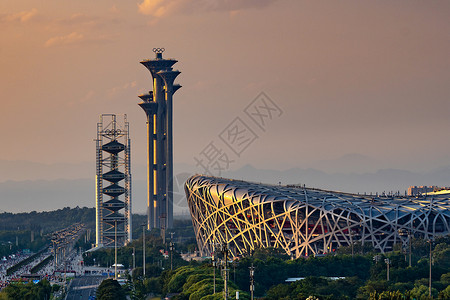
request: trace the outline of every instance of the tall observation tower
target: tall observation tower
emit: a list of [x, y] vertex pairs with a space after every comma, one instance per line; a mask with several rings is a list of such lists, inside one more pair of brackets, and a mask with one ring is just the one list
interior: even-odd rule
[[96, 247], [114, 247], [115, 245], [122, 246], [131, 241], [131, 219], [132, 213], [131, 208], [131, 182], [130, 159], [130, 149], [129, 126], [126, 115], [121, 118], [114, 114], [101, 114], [100, 121], [97, 125], [96, 154]]
[[173, 227], [173, 136], [172, 123], [173, 113], [173, 95], [181, 86], [173, 82], [180, 72], [171, 68], [178, 61], [174, 59], [163, 59], [164, 48], [154, 48], [153, 51], [156, 55], [155, 59], [149, 59], [140, 62], [151, 72], [153, 80], [153, 91], [139, 96], [143, 100], [139, 104], [146, 114], [147, 120], [148, 157], [147, 166], [148, 174], [147, 229], [157, 228], [164, 229]]

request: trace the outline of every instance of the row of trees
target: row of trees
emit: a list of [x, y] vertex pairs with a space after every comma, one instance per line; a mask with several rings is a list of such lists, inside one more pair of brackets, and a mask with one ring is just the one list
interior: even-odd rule
[[[412, 267], [408, 266], [408, 255], [398, 246], [394, 247], [395, 251], [384, 255], [374, 252], [373, 248], [356, 244], [352, 247], [341, 247], [335, 255], [316, 258], [312, 257], [292, 260], [280, 249], [257, 249], [250, 257], [246, 257], [228, 265], [229, 283], [229, 294], [233, 296], [236, 291], [240, 291], [240, 299], [249, 299], [249, 267], [254, 265], [255, 296], [261, 299], [305, 299], [310, 296], [315, 296], [321, 299], [423, 299], [428, 296], [429, 244], [419, 239], [413, 239], [412, 244]], [[147, 294], [165, 295], [174, 294], [174, 299], [183, 300], [198, 300], [221, 299], [224, 283], [219, 269], [214, 270], [210, 261], [198, 262], [187, 262], [181, 259], [180, 252], [194, 251], [196, 245], [190, 221], [175, 221], [175, 251], [167, 257], [166, 253], [169, 249], [170, 238], [164, 243], [157, 230], [147, 233], [145, 249], [146, 256], [145, 275], [142, 267], [143, 257], [141, 222], [145, 222], [145, 216], [134, 217], [134, 237], [141, 237], [118, 251], [118, 262], [128, 268], [138, 265], [130, 275], [126, 291], [134, 299], [144, 299]], [[433, 243], [432, 260], [432, 294], [434, 298], [450, 298], [450, 238], [442, 238]], [[86, 265], [111, 266], [114, 262], [114, 249], [106, 249], [86, 254], [84, 258]], [[304, 277], [305, 279], [292, 283], [284, 282], [288, 277]], [[81, 241], [76, 245], [85, 249], [90, 249], [90, 242]], [[390, 259], [390, 277], [387, 281], [387, 266], [383, 259]], [[328, 277], [346, 277], [343, 279], [333, 280]], [[107, 290], [111, 291], [114, 287], [110, 286]]]
[[73, 208], [65, 207], [65, 208], [52, 211], [37, 212], [33, 211], [29, 213], [0, 213], [0, 231], [23, 230], [32, 230], [36, 232], [41, 232], [46, 233], [53, 232], [79, 222], [84, 224], [89, 228], [95, 228], [95, 208], [79, 207]]
[[[52, 292], [52, 288], [47, 280], [43, 280], [35, 284], [31, 282], [27, 283], [15, 283], [8, 286], [3, 289], [0, 293], [0, 300], [14, 300], [18, 299], [25, 300], [46, 300], [50, 299], [50, 296]], [[55, 286], [55, 289], [59, 289], [59, 286]]]
[[31, 238], [32, 234], [30, 230], [17, 230], [13, 231], [9, 230], [7, 231], [0, 231], [0, 257], [7, 256], [11, 254], [16, 253], [23, 249], [28, 249], [34, 252], [44, 247], [49, 242], [48, 236], [42, 235], [37, 231], [34, 235], [34, 239]]
[[[65, 207], [65, 208], [53, 211], [44, 212], [16, 213], [0, 213], [0, 258], [17, 252], [23, 249], [30, 249], [33, 253], [50, 243], [50, 234], [61, 229], [66, 228], [75, 223], [83, 223], [90, 232], [90, 239], [86, 241], [80, 240], [76, 246], [86, 250], [91, 249], [95, 238], [95, 208], [79, 207], [73, 208]], [[195, 243], [193, 228], [190, 220], [174, 220], [175, 230], [177, 239], [188, 240], [191, 244]], [[133, 239], [138, 239], [142, 234], [142, 224], [146, 222], [146, 215], [134, 214], [132, 219]], [[187, 244], [183, 243], [179, 246]]]
[[[146, 299], [146, 295], [167, 293], [168, 289], [167, 285], [171, 277], [184, 268], [189, 263], [181, 258], [180, 253], [196, 250], [196, 244], [192, 224], [190, 220], [174, 220], [174, 229], [170, 230], [174, 233], [172, 241], [167, 235], [165, 244], [159, 230], [146, 231], [145, 254], [146, 252], [145, 277], [142, 265], [143, 261], [143, 251], [142, 228], [140, 225], [140, 219], [134, 217], [134, 222], [139, 223], [134, 225], [133, 235], [140, 237], [124, 247], [119, 248], [117, 258], [119, 264], [123, 264], [125, 268], [131, 268], [135, 265], [132, 274], [128, 274], [128, 283], [125, 287], [127, 293], [134, 299]], [[83, 257], [85, 265], [96, 265], [104, 267], [108, 267], [112, 265], [115, 259], [115, 253], [114, 249], [101, 249], [94, 252], [85, 253]], [[97, 294], [97, 299], [110, 299], [111, 291], [118, 286], [110, 280], [103, 282], [99, 288]], [[171, 242], [175, 243], [172, 253], [169, 246]], [[202, 265], [193, 262], [194, 269]], [[144, 216], [140, 216], [142, 222], [146, 220]], [[109, 288], [104, 289], [102, 285], [107, 285]], [[196, 269], [194, 273], [198, 273]]]
[[[234, 295], [235, 291], [240, 291], [240, 300], [249, 298], [250, 266], [254, 265], [255, 296], [262, 299], [305, 299], [311, 295], [322, 299], [428, 299], [429, 253], [418, 247], [413, 258], [413, 266], [409, 267], [403, 251], [394, 251], [385, 255], [373, 252], [362, 255], [339, 254], [316, 258], [312, 257], [292, 260], [279, 249], [258, 249], [250, 256], [228, 265], [230, 295]], [[133, 283], [133, 299], [143, 299], [144, 295], [151, 293], [164, 295], [176, 294], [173, 299], [182, 300], [222, 299], [223, 282], [220, 271], [216, 270], [216, 281], [214, 294], [214, 272], [210, 261], [202, 263], [192, 262], [173, 271], [151, 264], [146, 271], [146, 278], [142, 278], [142, 270], [135, 270], [132, 277]], [[450, 299], [450, 238], [441, 238], [433, 245], [432, 258], [432, 296], [436, 299]], [[284, 282], [288, 277], [304, 277], [304, 279], [291, 283]], [[383, 260], [390, 260], [389, 281], [387, 279], [387, 266]], [[346, 277], [341, 279], [335, 279], [330, 277]], [[419, 246], [423, 242], [415, 241]]]
[[[146, 260], [146, 274], [156, 274], [155, 270], [160, 269], [158, 276], [162, 269], [171, 269], [171, 260], [164, 257], [164, 253], [170, 253], [169, 243], [174, 242], [174, 250], [171, 255], [172, 259], [172, 268], [174, 269], [180, 266], [186, 265], [186, 261], [181, 258], [180, 253], [193, 251], [197, 248], [191, 221], [174, 220], [173, 234], [175, 240], [171, 241], [169, 237], [166, 238], [166, 243], [164, 243], [159, 231], [155, 229], [150, 232], [146, 232], [146, 242], [145, 246]], [[137, 226], [140, 231], [141, 235], [126, 246], [118, 249], [118, 263], [123, 264], [125, 268], [132, 268], [134, 263], [137, 272], [143, 273], [142, 267], [143, 259], [142, 227]], [[96, 265], [104, 267], [109, 267], [114, 263], [115, 257], [115, 253], [113, 248], [108, 249], [107, 248], [87, 253], [83, 257], [85, 265]], [[78, 243], [76, 247], [84, 247], [87, 251], [87, 245]]]
[[[272, 286], [284, 283], [288, 277], [298, 277], [314, 275], [321, 276], [353, 276], [340, 286], [336, 285], [335, 289], [340, 291], [343, 296], [348, 295], [352, 297], [356, 295], [355, 283], [361, 286], [370, 275], [367, 271], [371, 266], [371, 258], [359, 256], [352, 258], [346, 255], [329, 257], [292, 260], [279, 249], [265, 248], [256, 250], [251, 257], [243, 258], [238, 262], [228, 264], [228, 291], [230, 296], [239, 291], [240, 299], [249, 299], [249, 282], [250, 278], [249, 267], [253, 265], [255, 269], [255, 296], [263, 298]], [[172, 271], [168, 269], [164, 270], [159, 266], [151, 265], [146, 270], [146, 278], [142, 278], [142, 269], [138, 268], [132, 275], [134, 299], [144, 299], [144, 295], [149, 293], [165, 295], [170, 294], [176, 294], [172, 299], [181, 300], [192, 300], [223, 299], [224, 282], [222, 278], [223, 267], [213, 268], [210, 261], [200, 262], [191, 261], [188, 265], [184, 265]], [[271, 295], [275, 295], [280, 291], [275, 288]], [[322, 283], [328, 280], [323, 279]], [[276, 296], [270, 299], [277, 299]]]
[[[339, 255], [321, 258], [309, 259], [307, 264], [314, 265], [317, 270], [312, 272], [306, 268], [308, 276], [304, 279], [290, 284], [285, 283], [272, 286], [266, 293], [265, 299], [304, 299], [309, 295], [313, 295], [322, 299], [428, 299], [429, 291], [429, 254], [425, 251], [430, 245], [423, 241], [416, 240], [412, 266], [409, 267], [408, 259], [403, 251], [399, 250], [384, 255], [373, 253], [363, 256]], [[433, 298], [450, 299], [450, 238], [439, 238], [433, 247], [432, 256], [432, 284], [431, 293]], [[305, 266], [301, 259], [286, 263], [298, 265], [298, 274], [305, 275]], [[332, 280], [328, 278], [335, 270], [339, 270], [334, 276], [346, 276], [345, 279]], [[322, 263], [328, 260], [329, 272], [320, 271]], [[351, 262], [364, 265], [365, 274], [360, 272], [359, 267]], [[389, 282], [387, 278], [387, 265], [384, 260], [389, 258]], [[339, 269], [343, 262], [346, 270]]]
[[16, 214], [10, 213], [0, 213], [0, 257], [7, 256], [23, 249], [29, 249], [34, 253], [45, 246], [50, 244], [50, 234], [58, 230], [68, 227], [73, 224], [80, 222], [85, 224], [89, 228], [95, 228], [95, 208], [80, 207], [72, 208], [67, 207], [59, 210], [44, 212], [38, 212], [34, 211], [29, 213], [20, 213]]

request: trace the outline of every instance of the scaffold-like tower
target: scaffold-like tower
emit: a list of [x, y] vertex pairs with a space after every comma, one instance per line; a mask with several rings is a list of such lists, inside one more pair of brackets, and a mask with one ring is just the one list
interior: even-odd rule
[[117, 240], [117, 246], [122, 246], [131, 241], [131, 221], [132, 215], [131, 192], [130, 148], [129, 125], [126, 115], [118, 116], [114, 114], [101, 114], [100, 121], [97, 125], [96, 154], [96, 247], [114, 247]]
[[147, 225], [147, 229], [158, 228], [163, 231], [173, 226], [173, 132], [172, 126], [173, 110], [173, 95], [181, 86], [173, 83], [180, 72], [171, 68], [178, 61], [174, 59], [164, 59], [162, 56], [165, 48], [154, 48], [155, 59], [148, 59], [140, 62], [150, 71], [153, 79], [153, 91], [139, 96], [143, 100], [139, 105], [145, 112], [147, 117], [148, 159], [148, 180]]

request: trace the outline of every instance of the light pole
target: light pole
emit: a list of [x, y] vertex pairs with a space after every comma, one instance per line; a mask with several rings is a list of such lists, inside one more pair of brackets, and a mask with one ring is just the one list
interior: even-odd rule
[[53, 250], [54, 260], [54, 271], [56, 271], [57, 258], [56, 251], [56, 247], [55, 243], [56, 245], [55, 241], [52, 241], [53, 245], [53, 249], [51, 250]]
[[143, 276], [145, 279], [145, 226], [147, 225], [143, 224], [143, 251]]
[[167, 244], [166, 243], [166, 236], [165, 236], [166, 234], [165, 229], [166, 231], [165, 221], [166, 223], [165, 219], [165, 215], [163, 214], [160, 218], [161, 222], [160, 220], [161, 226], [161, 236], [163, 240], [163, 245]]
[[232, 261], [233, 267], [233, 274], [234, 282], [236, 282], [236, 261], [234, 260]]
[[350, 232], [351, 245], [352, 257], [353, 259], [354, 257], [354, 249], [353, 240], [353, 236], [354, 234], [352, 230]]
[[390, 262], [389, 258], [387, 258], [384, 260], [387, 266], [387, 281], [389, 281], [389, 274]]
[[135, 247], [133, 247], [133, 252], [132, 254], [133, 258], [133, 271], [135, 268]]
[[170, 245], [169, 243], [170, 256], [171, 270], [173, 270], [173, 253], [174, 249], [173, 236], [174, 232], [170, 232], [171, 238]]
[[[220, 270], [220, 259], [217, 259], [216, 255], [216, 249], [215, 251], [216, 245], [218, 248], [220, 252], [221, 250], [221, 244], [219, 243], [213, 243], [211, 244], [213, 249], [212, 255], [213, 271], [214, 288], [213, 290], [215, 295], [216, 291], [216, 271], [215, 271], [218, 266]], [[221, 273], [220, 271], [219, 273]]]
[[432, 243], [431, 238], [429, 241], [428, 239], [429, 247], [429, 297], [431, 300], [431, 290], [432, 272]]
[[115, 273], [114, 277], [116, 281], [117, 279], [117, 220], [115, 220], [115, 266], [114, 271], [115, 269]]
[[216, 273], [215, 271], [216, 267], [216, 263], [214, 253], [212, 257], [213, 273], [213, 294], [217, 293], [216, 292], [216, 279], [215, 277]]
[[411, 230], [408, 230], [408, 234], [409, 250], [409, 267], [413, 266], [412, 265], [411, 261], [412, 251], [412, 247], [411, 234], [412, 234]]
[[251, 300], [255, 299], [254, 298], [254, 294], [253, 296], [254, 290], [254, 269], [255, 269], [253, 265], [253, 262], [250, 268], [249, 266], [250, 274], [250, 286]]
[[224, 261], [224, 270], [223, 268], [224, 274], [224, 298], [225, 300], [228, 299], [228, 271], [227, 267], [228, 259], [228, 245], [227, 243], [223, 243], [222, 246], [222, 250]]
[[412, 253], [411, 238], [412, 233], [411, 230], [399, 229], [399, 235], [403, 236], [406, 235], [408, 236], [409, 256], [409, 267], [413, 266], [412, 265], [411, 260], [412, 262], [411, 257]]

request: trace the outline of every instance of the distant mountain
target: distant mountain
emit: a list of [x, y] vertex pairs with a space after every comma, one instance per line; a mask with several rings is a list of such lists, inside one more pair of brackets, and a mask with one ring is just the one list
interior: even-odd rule
[[28, 161], [16, 161], [0, 160], [0, 182], [11, 180], [17, 181], [30, 180], [45, 180], [68, 179], [90, 178], [95, 172], [95, 164], [87, 162], [74, 164], [64, 163], [46, 164]]
[[308, 168], [312, 168], [323, 171], [329, 173], [359, 173], [374, 172], [381, 169], [388, 167], [388, 165], [380, 161], [367, 156], [355, 153], [350, 153], [335, 159], [325, 160], [314, 162], [307, 166]]
[[277, 184], [280, 182], [284, 185], [289, 184], [304, 184], [307, 186], [346, 192], [361, 193], [373, 193], [387, 191], [392, 191], [404, 193], [410, 185], [427, 185], [450, 186], [450, 167], [442, 168], [430, 172], [422, 173], [392, 169], [384, 169], [369, 173], [335, 173], [331, 174], [313, 169], [308, 169], [294, 168], [283, 171], [257, 169], [249, 165], [247, 165], [237, 170], [225, 173], [223, 177], [226, 177], [264, 183]]
[[[59, 180], [13, 181], [0, 182], [0, 204], [1, 212], [10, 212], [14, 213], [36, 211], [47, 211], [54, 210], [65, 207], [95, 207], [95, 183], [94, 179], [57, 179]], [[145, 180], [133, 180], [132, 189], [132, 207], [133, 213], [145, 213], [147, 205], [147, 184]], [[183, 173], [178, 175], [174, 187], [174, 214], [187, 214], [187, 204], [184, 189], [184, 183], [191, 174]]]
[[[20, 212], [54, 210], [59, 208], [80, 206], [95, 207], [95, 188], [94, 171], [89, 163], [76, 165], [64, 164], [47, 165], [24, 162], [13, 162], [0, 161], [1, 170], [0, 177], [0, 211], [15, 212]], [[221, 176], [229, 178], [272, 184], [303, 184], [307, 186], [346, 192], [361, 193], [377, 193], [393, 191], [404, 193], [410, 185], [427, 185], [450, 186], [450, 166], [442, 167], [429, 172], [417, 172], [395, 169], [384, 168], [369, 172], [347, 172], [343, 170], [335, 172], [327, 172], [313, 168], [292, 168], [285, 170], [258, 169], [250, 165], [246, 165], [236, 170], [224, 172]], [[174, 202], [174, 213], [179, 214], [188, 214], [188, 209], [184, 189], [184, 183], [188, 177], [195, 173], [195, 168], [189, 165], [175, 164]], [[137, 165], [133, 171], [132, 198], [133, 213], [145, 213], [147, 201], [146, 165]], [[339, 161], [370, 161], [364, 157], [351, 155]], [[23, 177], [34, 180], [8, 180]], [[35, 180], [47, 176], [46, 180]], [[4, 167], [10, 170], [6, 173]], [[371, 165], [367, 162], [366, 167]], [[335, 168], [340, 164], [336, 163]]]
[[[0, 160], [0, 182], [11, 181], [40, 180], [74, 179], [95, 178], [95, 162], [86, 162], [70, 164], [71, 163], [63, 163], [47, 164], [28, 161], [16, 161]], [[140, 179], [145, 179], [147, 172], [147, 163], [142, 163], [132, 162], [131, 170], [133, 178]], [[195, 169], [190, 165], [181, 163], [175, 163], [175, 170], [180, 173]]]
[[75, 179], [71, 180], [65, 179], [57, 179], [59, 180], [13, 181], [0, 182], [0, 202], [3, 211], [10, 212], [48, 211], [66, 207], [95, 207], [95, 185], [94, 180], [82, 179]]

